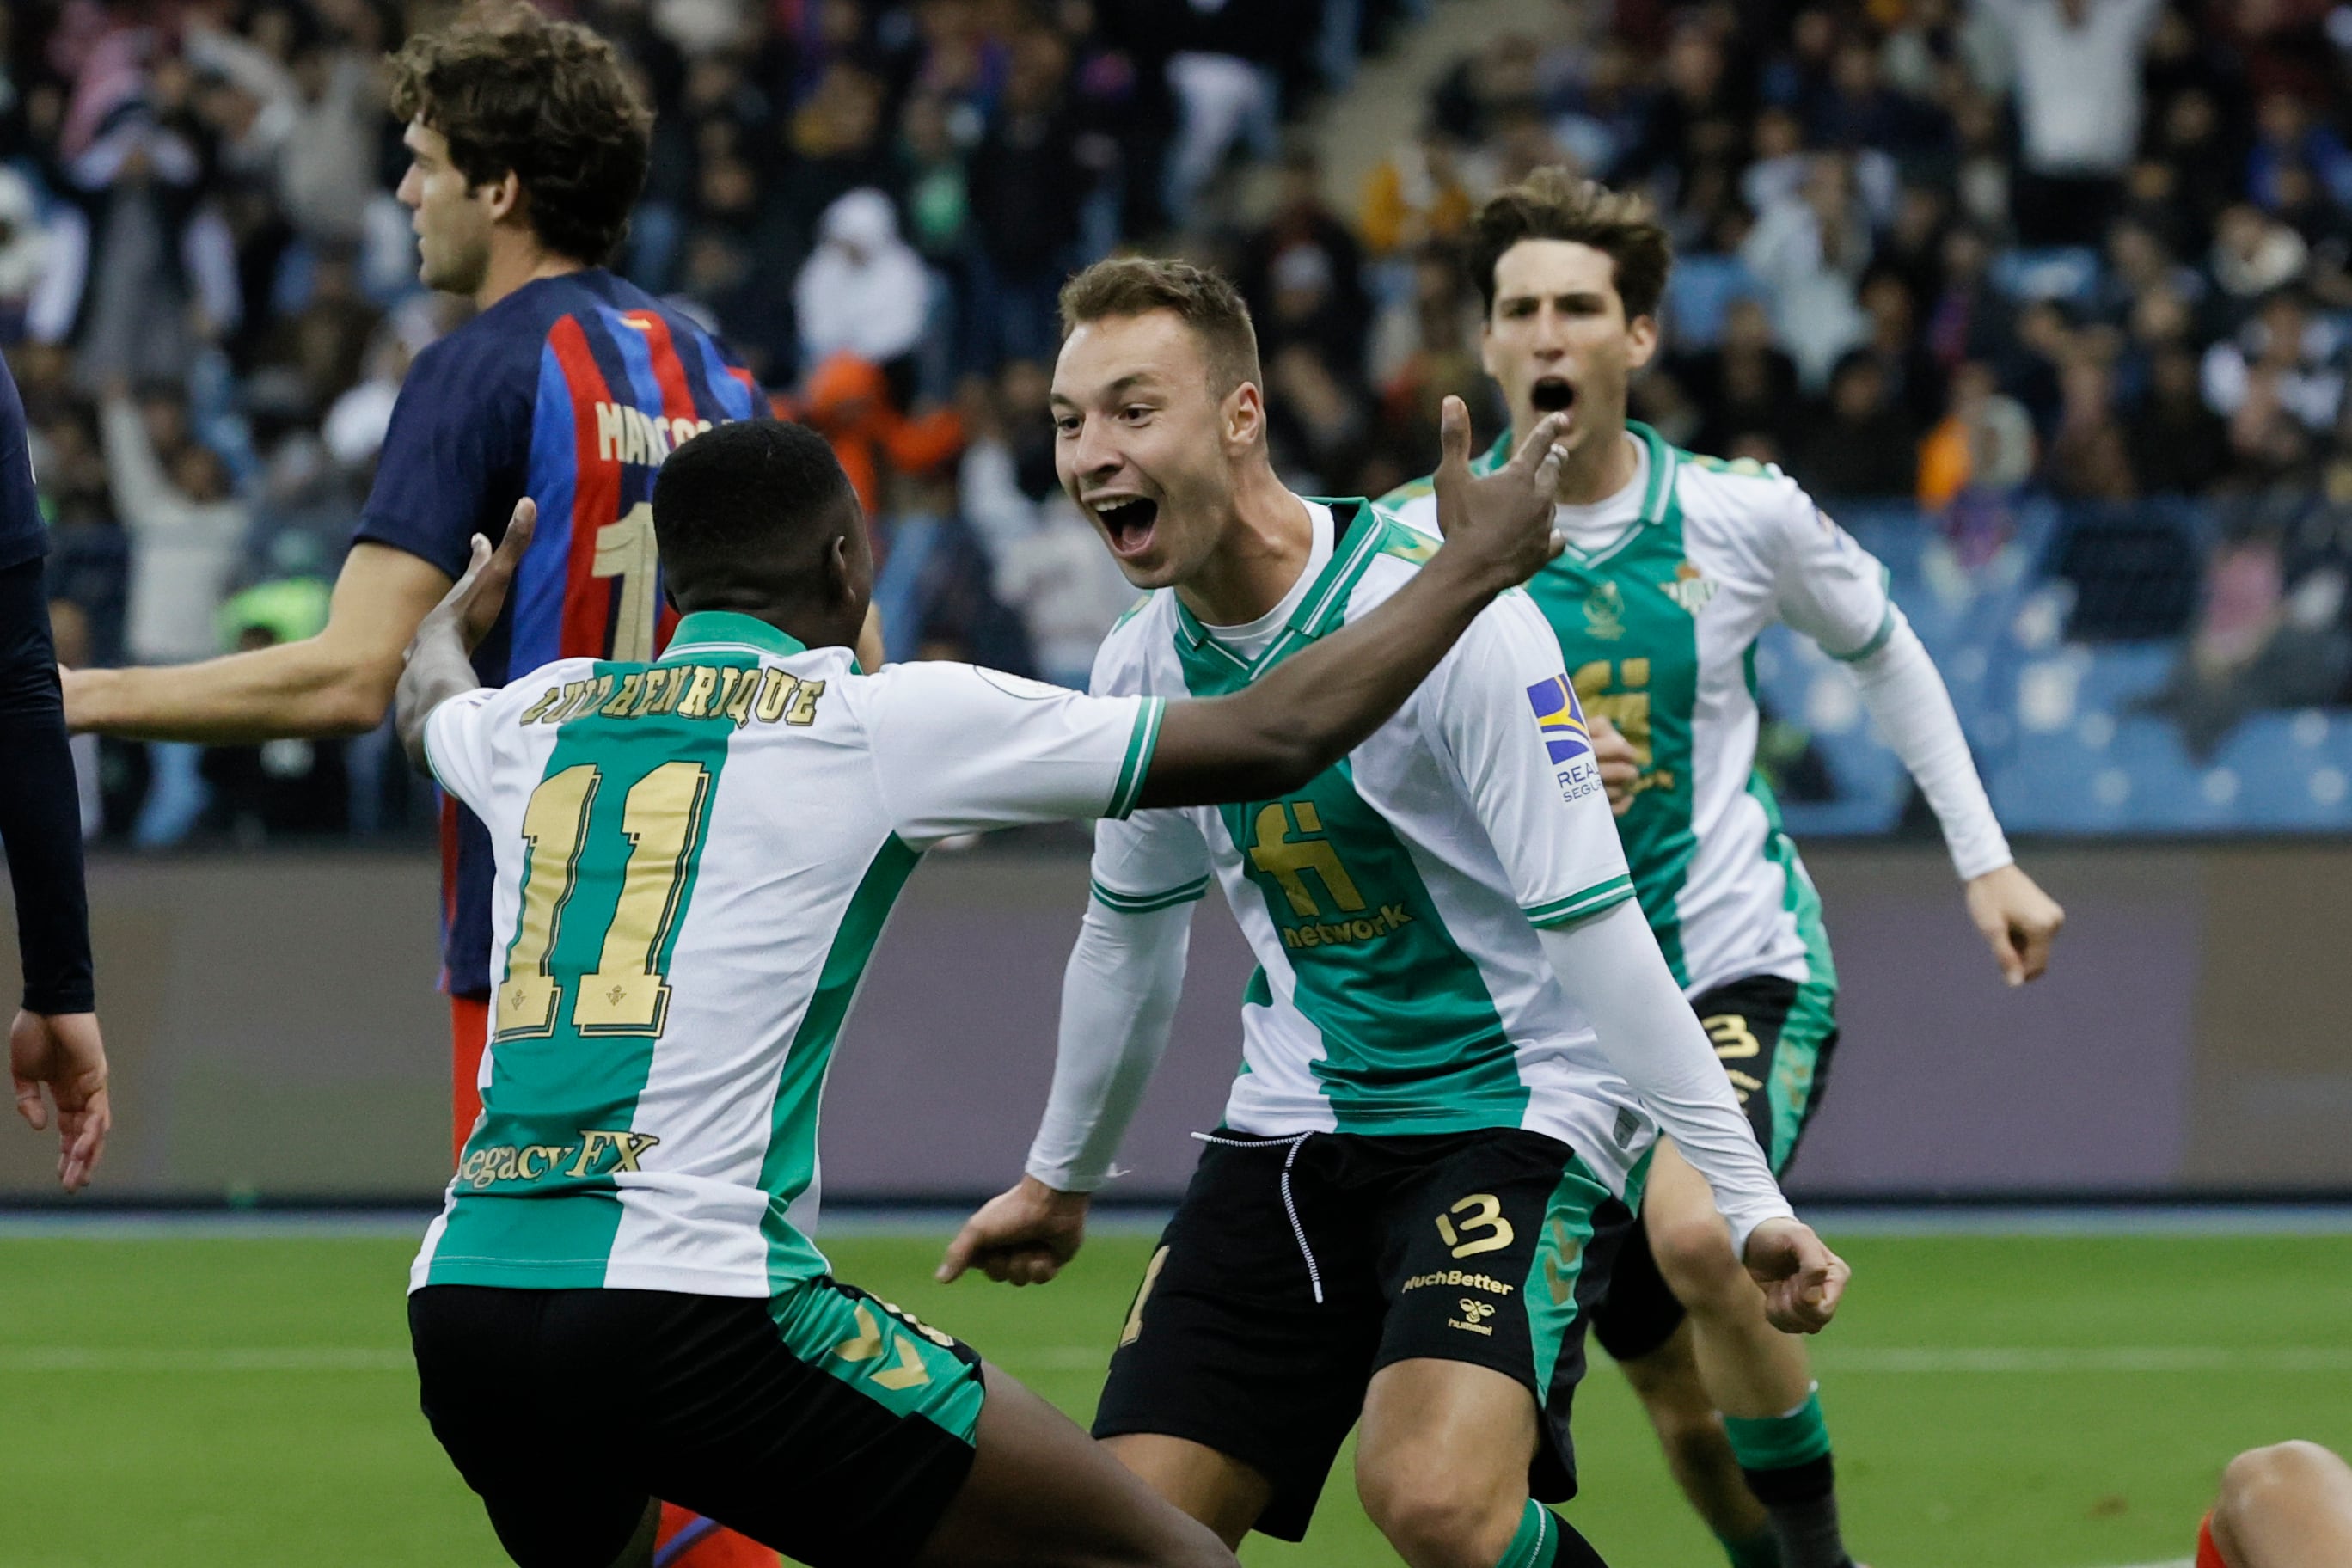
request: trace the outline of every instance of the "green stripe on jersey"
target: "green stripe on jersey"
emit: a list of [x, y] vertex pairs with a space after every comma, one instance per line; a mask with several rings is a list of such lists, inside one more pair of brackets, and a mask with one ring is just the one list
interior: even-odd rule
[[817, 1109], [834, 1046], [895, 900], [921, 857], [893, 833], [876, 854], [850, 900], [782, 1068], [772, 1110], [770, 1141], [761, 1169], [760, 1185], [771, 1197], [761, 1226], [768, 1246], [770, 1283], [773, 1291], [822, 1274], [828, 1268], [821, 1251], [785, 1218], [790, 1202], [808, 1188], [816, 1170]]
[[1211, 879], [1204, 877], [1175, 888], [1148, 894], [1124, 894], [1107, 888], [1097, 879], [1090, 882], [1093, 898], [1117, 912], [1136, 914], [1151, 912], [1202, 899], [1207, 890]]
[[[606, 700], [645, 665], [600, 662], [571, 708], [525, 816], [528, 855], [520, 885], [520, 915], [506, 946], [485, 1111], [461, 1158], [454, 1204], [431, 1262], [428, 1282], [601, 1288], [623, 1211], [614, 1175], [631, 1169], [660, 1139], [632, 1125], [667, 1021], [667, 972], [698, 880], [709, 813], [736, 725], [719, 703], [698, 703], [700, 718], [670, 713], [607, 718]], [[733, 653], [701, 659], [721, 670], [756, 668], [756, 658]]]
[[1126, 752], [1105, 816], [1122, 819], [1133, 812], [1150, 768], [1166, 705], [1165, 698], [1148, 697], [1141, 699]]
[[1614, 906], [1633, 893], [1630, 876], [1619, 875], [1562, 899], [1523, 910], [1530, 923], [1539, 928], [1553, 927], [1580, 920]]
[[[1294, 975], [1293, 1005], [1321, 1036], [1325, 1054], [1312, 1065], [1340, 1131], [1442, 1133], [1517, 1124], [1528, 1100], [1513, 1047], [1477, 965], [1454, 942], [1405, 844], [1356, 789], [1350, 764], [1345, 759], [1284, 799], [1226, 805], [1217, 809], [1286, 952]], [[1372, 512], [1356, 519], [1280, 639], [1245, 665], [1194, 622], [1175, 641], [1188, 689], [1196, 698], [1228, 694], [1343, 622], [1348, 600], [1373, 560], [1409, 531]], [[1253, 980], [1245, 1003], [1273, 1000], [1261, 971]], [[1332, 503], [1335, 519], [1346, 529], [1345, 501]]]
[[1585, 713], [1608, 719], [1633, 745], [1640, 772], [1634, 801], [1617, 822], [1640, 902], [1678, 984], [1688, 985], [1677, 905], [1697, 844], [1694, 828], [1693, 716], [1700, 674], [1696, 617], [1671, 593], [1686, 563], [1682, 514], [1670, 480], [1677, 456], [1644, 426], [1629, 426], [1649, 448], [1652, 484], [1644, 498], [1644, 518], [1606, 551], [1589, 557], [1569, 551], [1541, 570], [1527, 589], [1551, 626]]

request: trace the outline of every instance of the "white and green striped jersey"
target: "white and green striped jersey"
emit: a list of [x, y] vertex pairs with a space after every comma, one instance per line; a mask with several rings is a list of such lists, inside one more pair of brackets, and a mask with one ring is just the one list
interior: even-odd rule
[[[1677, 979], [1691, 995], [1742, 976], [1770, 974], [1828, 985], [1835, 981], [1817, 896], [1756, 763], [1759, 721], [1751, 666], [1757, 639], [1767, 625], [1781, 620], [1842, 660], [1862, 659], [1885, 645], [1898, 622], [1883, 567], [1775, 468], [1699, 458], [1676, 450], [1646, 426], [1628, 422], [1640, 454], [1639, 473], [1622, 507], [1571, 532], [1571, 545], [1528, 586], [1552, 628], [1582, 704], [1622, 731], [1640, 760], [1636, 798], [1619, 823], [1643, 909]], [[1422, 533], [1436, 536], [1434, 493], [1425, 479], [1395, 491], [1382, 502]], [[1508, 433], [1472, 468], [1489, 473], [1509, 458]]]
[[[1147, 812], [1097, 826], [1093, 896], [1115, 910], [1145, 911], [1198, 899], [1217, 880], [1259, 963], [1243, 998], [1243, 1063], [1224, 1111], [1229, 1127], [1267, 1136], [1320, 1130], [1393, 1135], [1527, 1127], [1562, 1139], [1616, 1187], [1654, 1135], [1651, 1120], [1553, 976], [1534, 926], [1569, 923], [1630, 897], [1625, 863], [1559, 650], [1531, 602], [1514, 591], [1486, 610], [1400, 711], [1339, 763], [1284, 799]], [[1241, 689], [1296, 650], [1373, 609], [1410, 578], [1432, 547], [1361, 500], [1313, 502], [1314, 552], [1288, 596], [1250, 627], [1209, 628], [1166, 589], [1150, 595], [1108, 635], [1093, 672], [1095, 692], [1211, 696]]]
[[737, 614], [688, 615], [655, 664], [570, 659], [442, 703], [426, 720], [425, 748], [435, 777], [486, 823], [496, 852], [489, 1045], [481, 1066], [482, 1114], [412, 1271], [412, 1289], [440, 1282], [545, 1289], [607, 1287], [760, 1298], [826, 1270], [793, 1205], [814, 1194], [819, 1099], [835, 1038], [891, 905], [922, 850], [945, 837], [999, 826], [1128, 812], [1148, 771], [1163, 703], [1091, 697], [960, 664], [921, 662], [862, 675], [845, 647], [806, 648], [766, 623]]

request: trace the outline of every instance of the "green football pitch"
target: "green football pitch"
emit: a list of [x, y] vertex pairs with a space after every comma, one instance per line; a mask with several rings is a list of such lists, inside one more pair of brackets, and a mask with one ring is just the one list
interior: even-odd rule
[[[2352, 1449], [2352, 1237], [2263, 1235], [1862, 1236], [1841, 1240], [1858, 1274], [1845, 1313], [1818, 1348], [1852, 1542], [1878, 1568], [2101, 1568], [2184, 1559], [2221, 1463], [2235, 1448], [2298, 1436]], [[248, 1568], [254, 1564], [493, 1566], [505, 1559], [416, 1413], [401, 1306], [410, 1242], [395, 1237], [99, 1231], [0, 1238], [0, 1462], [10, 1500], [0, 1558], [10, 1568]], [[1139, 1234], [1099, 1237], [1064, 1280], [1043, 1289], [929, 1282], [938, 1238], [880, 1234], [836, 1239], [828, 1247], [842, 1275], [963, 1336], [1076, 1415], [1086, 1416], [1149, 1243]], [[1722, 1560], [1680, 1503], [1622, 1381], [1601, 1360], [1579, 1405], [1584, 1492], [1567, 1510], [1619, 1568], [1709, 1567]], [[1257, 1568], [1394, 1563], [1357, 1506], [1343, 1458], [1308, 1541], [1296, 1547], [1255, 1541], [1243, 1553]], [[592, 1442], [593, 1434], [540, 1432], [517, 1411], [518, 1441]]]

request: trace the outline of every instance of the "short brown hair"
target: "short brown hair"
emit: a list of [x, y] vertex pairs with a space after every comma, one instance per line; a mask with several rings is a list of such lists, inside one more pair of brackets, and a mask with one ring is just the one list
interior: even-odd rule
[[1560, 166], [1547, 166], [1490, 199], [1473, 218], [1467, 258], [1489, 318], [1496, 303], [1495, 268], [1503, 255], [1521, 240], [1546, 239], [1580, 243], [1609, 255], [1614, 265], [1614, 279], [1628, 321], [1657, 312], [1673, 259], [1671, 240], [1646, 198], [1636, 193], [1612, 191], [1597, 181], [1580, 178]]
[[1214, 393], [1221, 398], [1244, 382], [1262, 385], [1256, 338], [1247, 306], [1233, 285], [1216, 273], [1181, 260], [1140, 258], [1115, 258], [1095, 263], [1069, 279], [1060, 291], [1059, 303], [1065, 335], [1080, 325], [1107, 318], [1133, 317], [1164, 310], [1176, 315], [1202, 340]]
[[528, 198], [527, 219], [541, 243], [560, 255], [594, 266], [607, 262], [627, 232], [629, 214], [644, 186], [648, 168], [652, 114], [635, 93], [610, 43], [583, 25], [551, 20], [522, 0], [478, 5], [442, 29], [415, 35], [390, 59], [392, 111], [403, 121], [417, 121], [447, 138], [451, 161], [472, 186], [496, 182], [512, 172]]

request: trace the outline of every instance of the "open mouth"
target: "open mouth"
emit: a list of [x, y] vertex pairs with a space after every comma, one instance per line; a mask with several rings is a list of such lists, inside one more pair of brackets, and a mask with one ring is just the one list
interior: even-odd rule
[[1158, 502], [1146, 497], [1103, 499], [1091, 503], [1096, 515], [1101, 521], [1115, 552], [1121, 556], [1133, 556], [1147, 549], [1152, 541], [1158, 512]]
[[1540, 414], [1565, 412], [1573, 406], [1577, 395], [1575, 386], [1563, 378], [1548, 375], [1536, 383], [1531, 393], [1532, 406]]

